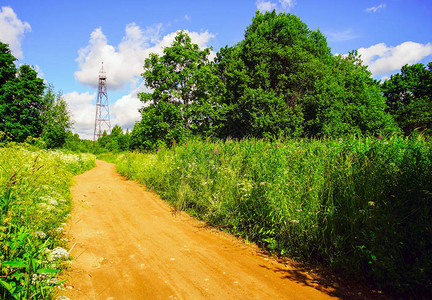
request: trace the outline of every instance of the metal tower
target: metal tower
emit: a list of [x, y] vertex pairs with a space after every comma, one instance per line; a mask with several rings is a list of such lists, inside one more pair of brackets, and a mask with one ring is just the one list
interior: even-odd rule
[[111, 129], [110, 122], [109, 105], [108, 100], [106, 80], [106, 74], [103, 68], [103, 61], [102, 66], [99, 75], [98, 92], [97, 96], [96, 111], [95, 119], [94, 136], [94, 142], [101, 137], [103, 132], [103, 127], [107, 127], [108, 131]]

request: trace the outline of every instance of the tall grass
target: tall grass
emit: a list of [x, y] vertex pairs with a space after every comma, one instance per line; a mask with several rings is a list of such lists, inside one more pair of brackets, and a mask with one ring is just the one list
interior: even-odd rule
[[20, 144], [7, 148], [0, 148], [0, 295], [1, 299], [33, 299], [50, 298], [53, 294], [53, 288], [62, 284], [57, 278], [57, 274], [66, 262], [68, 252], [64, 248], [66, 241], [63, 235], [63, 229], [71, 207], [69, 188], [73, 175], [92, 168], [95, 164], [94, 156], [82, 154], [78, 155], [59, 151], [52, 151], [24, 148]]
[[320, 140], [293, 140], [285, 142], [269, 142], [258, 140], [215, 142], [190, 141], [186, 144], [152, 154], [133, 153], [121, 155], [117, 160], [117, 168], [120, 173], [144, 183], [174, 205], [214, 225], [262, 244], [271, 250], [299, 259], [323, 263], [353, 276], [374, 282], [380, 288], [391, 289], [401, 294], [424, 295], [431, 292], [432, 264], [432, 149], [429, 139], [421, 136], [412, 139], [400, 138], [383, 139], [369, 138], [356, 138]]

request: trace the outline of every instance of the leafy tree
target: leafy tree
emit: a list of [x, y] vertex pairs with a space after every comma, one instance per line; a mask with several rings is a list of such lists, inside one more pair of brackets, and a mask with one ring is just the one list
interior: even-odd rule
[[385, 81], [382, 85], [383, 94], [386, 99], [388, 110], [393, 116], [405, 134], [409, 134], [414, 130], [423, 131], [432, 135], [432, 61], [426, 66], [420, 63], [409, 66], [409, 65], [403, 66], [400, 74], [392, 75], [390, 79]]
[[15, 140], [22, 142], [29, 136], [35, 137], [39, 137], [43, 130], [44, 125], [42, 113], [45, 109], [46, 105], [42, 96], [44, 89], [44, 85], [43, 80], [37, 77], [36, 71], [27, 65], [22, 65], [18, 70], [17, 76], [3, 84], [1, 88], [0, 111], [1, 118], [0, 125], [0, 130], [11, 133]]
[[224, 47], [217, 56], [218, 73], [226, 87], [223, 101], [227, 108], [224, 115], [225, 125], [220, 135], [239, 137], [250, 136], [261, 137], [337, 135], [351, 133], [373, 133], [393, 130], [392, 119], [385, 112], [384, 100], [380, 94], [379, 85], [371, 77], [371, 73], [363, 66], [355, 53], [346, 58], [332, 56], [324, 36], [317, 30], [311, 30], [295, 15], [272, 12], [263, 13], [258, 12], [246, 30], [244, 40], [233, 47]]
[[14, 78], [17, 71], [16, 67], [14, 63], [17, 59], [12, 55], [10, 50], [7, 44], [0, 42], [0, 93], [4, 92], [2, 88], [1, 87], [8, 81], [13, 79]]
[[160, 101], [142, 109], [142, 117], [141, 121], [136, 123], [131, 134], [131, 146], [133, 149], [150, 150], [154, 150], [161, 147], [170, 146], [176, 143], [181, 142], [189, 136], [189, 132], [184, 126], [182, 113], [174, 103], [164, 101]]
[[305, 101], [305, 110], [308, 115], [306, 117], [307, 122], [306, 126], [308, 134], [312, 136], [338, 136], [346, 134], [388, 134], [399, 131], [391, 115], [385, 112], [386, 107], [384, 99], [381, 94], [379, 82], [373, 79], [371, 73], [367, 70], [367, 66], [363, 65], [361, 60], [356, 51], [352, 51], [347, 57], [337, 56], [333, 58], [332, 63], [323, 77], [316, 81], [314, 95]]
[[[332, 57], [324, 36], [318, 31], [312, 31], [296, 16], [289, 14], [278, 14], [274, 11], [263, 14], [258, 11], [245, 33], [245, 39], [234, 47], [221, 49], [217, 58], [219, 73], [226, 87], [225, 101], [229, 109], [226, 115], [227, 121], [224, 135], [230, 132], [236, 137], [251, 135], [258, 137], [280, 135], [298, 136], [303, 134], [304, 116], [302, 98], [314, 91], [314, 82], [323, 75], [321, 71]], [[250, 107], [258, 99], [250, 95], [263, 95], [260, 104]]]
[[46, 89], [44, 96], [44, 101], [46, 105], [44, 113], [44, 121], [45, 123], [42, 138], [45, 141], [48, 148], [59, 148], [63, 146], [66, 140], [67, 132], [71, 130], [73, 123], [71, 120], [70, 114], [67, 103], [63, 98], [61, 92], [55, 93], [53, 85], [49, 85]]
[[29, 136], [38, 137], [42, 134], [44, 125], [43, 115], [42, 113], [46, 108], [46, 104], [42, 96], [45, 87], [42, 79], [38, 78], [35, 70], [28, 65], [21, 65], [17, 71], [14, 63], [15, 59], [10, 52], [7, 45], [0, 42], [0, 131], [8, 132], [13, 135], [14, 140], [22, 142]]
[[110, 134], [112, 138], [118, 137], [118, 136], [123, 134], [123, 130], [120, 125], [115, 125], [111, 130], [111, 134]]
[[[208, 59], [210, 49], [199, 50], [198, 45], [192, 43], [186, 32], [179, 31], [172, 45], [165, 48], [163, 56], [152, 54], [146, 59], [142, 76], [146, 85], [154, 91], [150, 93], [139, 93], [140, 98], [145, 104], [141, 111], [143, 115], [142, 122], [136, 124], [132, 134], [133, 146], [139, 141], [145, 141], [145, 148], [155, 148], [148, 144], [157, 142], [168, 145], [183, 139], [188, 132], [192, 132], [196, 134], [212, 134], [219, 121], [218, 114], [220, 107], [219, 103], [220, 91], [223, 87], [218, 77], [213, 71], [213, 66]], [[145, 132], [146, 136], [138, 137], [137, 135]]]

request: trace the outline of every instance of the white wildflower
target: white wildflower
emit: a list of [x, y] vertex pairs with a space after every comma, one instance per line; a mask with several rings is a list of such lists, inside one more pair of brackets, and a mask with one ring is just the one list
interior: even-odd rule
[[48, 204], [52, 206], [57, 206], [58, 204], [57, 200], [52, 198], [48, 200]]
[[54, 277], [52, 278], [47, 279], [47, 283], [50, 284], [56, 284], [59, 280], [60, 279]]
[[38, 275], [36, 274], [32, 274], [32, 278], [31, 281], [34, 286], [36, 284], [38, 279]]
[[60, 259], [67, 257], [68, 253], [69, 252], [65, 249], [61, 247], [56, 247], [56, 248], [50, 251], [49, 257], [48, 257], [50, 261], [52, 261]]
[[40, 231], [36, 231], [35, 234], [35, 236], [42, 239], [46, 237], [46, 234], [44, 232]]
[[292, 220], [290, 221], [294, 224], [299, 224], [299, 220]]

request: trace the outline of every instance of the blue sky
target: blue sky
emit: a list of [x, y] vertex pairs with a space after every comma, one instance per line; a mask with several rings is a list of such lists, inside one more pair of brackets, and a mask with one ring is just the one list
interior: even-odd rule
[[151, 52], [162, 53], [162, 48], [171, 44], [177, 30], [187, 30], [195, 43], [203, 47], [212, 47], [215, 52], [226, 45], [231, 46], [242, 40], [244, 32], [258, 9], [262, 11], [274, 9], [295, 14], [312, 29], [318, 29], [323, 32], [334, 54], [345, 54], [352, 50], [358, 50], [364, 61], [377, 79], [385, 79], [405, 65], [419, 62], [426, 63], [432, 61], [432, 0], [368, 0], [352, 1], [330, 0], [326, 1], [308, 0], [293, 0], [187, 1], [134, 1], [130, 0], [114, 1], [110, 0], [100, 1], [87, 0], [61, 1], [0, 0], [0, 41], [8, 43], [19, 64], [29, 64], [34, 66], [47, 83], [52, 83], [56, 90], [61, 90], [68, 103], [75, 122], [74, 132], [79, 133], [81, 138], [92, 138], [93, 132], [98, 73], [103, 59], [107, 76], [112, 125], [118, 124], [125, 128], [131, 128], [139, 118], [137, 108], [141, 105], [136, 96], [137, 92], [146, 90], [140, 77], [144, 60]]

